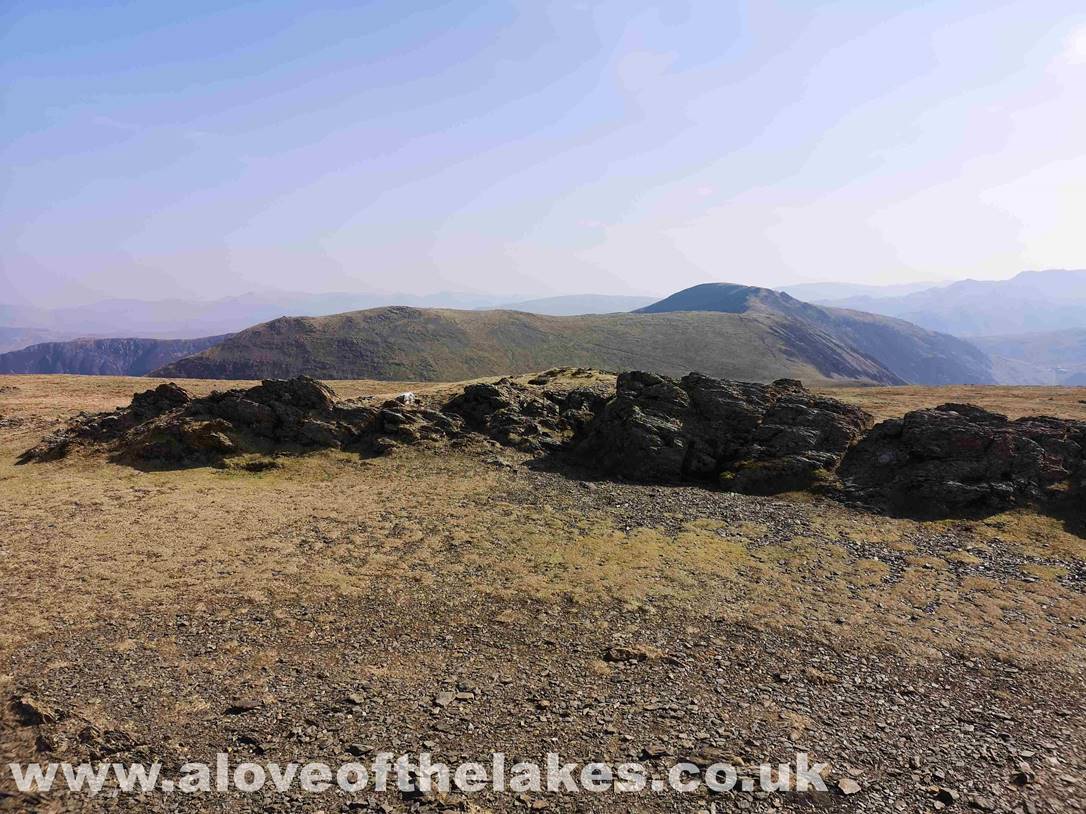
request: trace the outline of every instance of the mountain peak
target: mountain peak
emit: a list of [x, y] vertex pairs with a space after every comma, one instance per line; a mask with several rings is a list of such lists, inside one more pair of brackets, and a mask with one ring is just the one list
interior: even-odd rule
[[781, 313], [791, 313], [804, 308], [805, 304], [785, 293], [760, 287], [720, 282], [699, 284], [682, 290], [648, 306], [638, 309], [638, 313], [661, 313], [677, 311], [702, 311], [732, 313], [746, 313], [757, 310]]

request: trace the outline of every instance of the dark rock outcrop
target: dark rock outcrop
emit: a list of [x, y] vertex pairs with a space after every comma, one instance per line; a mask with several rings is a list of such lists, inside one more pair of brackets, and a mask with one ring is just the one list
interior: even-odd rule
[[20, 458], [21, 463], [61, 458], [77, 445], [101, 449], [115, 461], [153, 469], [215, 464], [240, 454], [294, 454], [321, 448], [337, 448], [379, 455], [402, 445], [482, 438], [532, 454], [558, 453], [597, 471], [633, 480], [655, 482], [699, 480], [733, 491], [763, 495], [827, 485], [843, 497], [897, 513], [934, 518], [994, 512], [1017, 506], [1086, 508], [1086, 422], [1043, 417], [1014, 420], [970, 405], [952, 404], [913, 412], [871, 427], [871, 417], [859, 408], [807, 391], [798, 380], [781, 379], [769, 385], [721, 380], [694, 373], [677, 380], [642, 372], [620, 373], [613, 396], [602, 382], [567, 390], [556, 377], [538, 376], [526, 384], [509, 379], [471, 385], [442, 404], [409, 393], [383, 403], [339, 402], [330, 388], [314, 379], [268, 380], [253, 388], [215, 392], [199, 399], [172, 382], [135, 395], [129, 406], [97, 415], [81, 414]]
[[575, 452], [580, 459], [608, 473], [640, 481], [717, 480], [730, 490], [752, 493], [773, 493], [807, 487], [834, 469], [850, 445], [871, 425], [871, 418], [864, 410], [807, 391], [797, 380], [779, 380], [771, 385], [726, 381], [691, 373], [679, 381], [643, 372], [620, 373], [615, 397], [607, 403], [588, 427]]
[[394, 399], [385, 403], [376, 413], [370, 425], [364, 429], [369, 437], [366, 444], [374, 452], [383, 453], [400, 446], [457, 437], [463, 434], [463, 422], [456, 416], [447, 415], [439, 411], [418, 406], [408, 406]]
[[52, 460], [65, 456], [74, 445], [103, 447], [113, 460], [140, 466], [169, 467], [221, 464], [226, 457], [247, 453], [297, 453], [320, 448], [339, 448], [381, 454], [398, 446], [478, 435], [530, 453], [557, 449], [589, 421], [605, 398], [597, 389], [579, 388], [567, 391], [522, 385], [506, 378], [493, 384], [471, 385], [439, 409], [427, 406], [413, 396], [393, 399], [378, 406], [336, 401], [334, 392], [321, 382], [303, 376], [288, 380], [268, 380], [255, 387], [218, 392], [197, 399], [173, 382], [135, 395], [129, 406], [98, 415], [79, 414], [65, 429], [46, 438], [20, 458], [21, 463]]
[[154, 389], [135, 394], [130, 405], [105, 414], [77, 416], [63, 431], [47, 438], [23, 455], [19, 462], [50, 460], [65, 456], [73, 444], [96, 445], [108, 448], [114, 460], [128, 463], [167, 466], [197, 465], [221, 462], [225, 456], [247, 452], [263, 453], [347, 446], [358, 443], [378, 412], [372, 408], [337, 406], [330, 388], [306, 376], [286, 381], [266, 381], [256, 387], [218, 392], [197, 399], [174, 383], [163, 384]]
[[192, 400], [192, 396], [183, 388], [171, 382], [160, 385], [153, 389], [134, 394], [130, 407], [130, 411], [133, 417], [141, 419], [151, 418], [186, 404]]
[[[455, 397], [445, 405], [444, 412], [460, 416], [469, 430], [481, 433], [504, 445], [530, 452], [559, 449], [585, 427], [606, 400], [602, 394], [589, 388], [579, 388], [566, 392], [558, 392], [525, 386], [507, 379], [492, 384], [482, 383], [467, 386], [462, 394]], [[541, 385], [547, 381], [540, 376]]]
[[935, 408], [909, 412], [902, 418], [881, 422], [846, 454], [838, 473], [849, 492], [900, 513], [931, 518], [998, 511], [1021, 505], [1082, 505], [1086, 494], [1086, 422], [1045, 417], [1030, 417], [1013, 420], [971, 405], [945, 404]]
[[64, 428], [45, 437], [39, 444], [23, 453], [17, 463], [40, 462], [59, 459], [67, 455], [73, 444], [102, 445], [113, 443], [145, 422], [150, 422], [167, 412], [184, 407], [192, 402], [192, 396], [183, 388], [173, 383], [165, 383], [153, 389], [134, 394], [131, 404], [127, 407], [100, 414], [79, 413]]
[[372, 419], [372, 410], [342, 408], [336, 405], [334, 394], [326, 385], [305, 376], [290, 380], [269, 380], [253, 388], [213, 393], [205, 398], [193, 399], [149, 422], [143, 423], [128, 435], [122, 448], [118, 450], [118, 458], [169, 463], [199, 463], [215, 461], [226, 455], [243, 452], [263, 453], [347, 446], [360, 440], [360, 428]]

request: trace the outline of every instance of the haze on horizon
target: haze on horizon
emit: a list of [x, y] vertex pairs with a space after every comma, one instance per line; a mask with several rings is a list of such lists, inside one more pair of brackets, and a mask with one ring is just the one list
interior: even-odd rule
[[266, 288], [299, 291], [479, 291], [516, 297], [588, 292], [662, 294], [712, 279], [767, 286], [830, 280], [872, 283], [1010, 276], [1026, 268], [1086, 268], [1081, 221], [1086, 205], [1086, 12], [1077, 2], [836, 2], [819, 4], [732, 2], [425, 2], [405, 13], [402, 3], [299, 2], [146, 4], [13, 1], [0, 10], [4, 111], [0, 141], [0, 301], [57, 305], [109, 296], [210, 298]]

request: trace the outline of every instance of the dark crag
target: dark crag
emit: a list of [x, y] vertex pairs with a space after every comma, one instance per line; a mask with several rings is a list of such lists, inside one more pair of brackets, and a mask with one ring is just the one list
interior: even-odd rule
[[616, 394], [601, 410], [576, 449], [576, 455], [606, 472], [641, 481], [672, 481], [686, 479], [720, 479], [729, 490], [765, 494], [805, 488], [834, 470], [846, 451], [872, 423], [871, 416], [859, 408], [808, 392], [799, 381], [783, 379], [768, 385], [720, 380], [693, 373], [678, 382], [648, 373], [632, 372], [619, 375]]
[[1086, 491], [1086, 422], [1044, 417], [1029, 417], [1011, 421], [1005, 416], [970, 405], [945, 404], [935, 408], [909, 412], [902, 418], [881, 422], [846, 455], [838, 472], [847, 488], [875, 499], [898, 513], [937, 517], [1000, 511], [1019, 505], [1049, 505], [1081, 510]]

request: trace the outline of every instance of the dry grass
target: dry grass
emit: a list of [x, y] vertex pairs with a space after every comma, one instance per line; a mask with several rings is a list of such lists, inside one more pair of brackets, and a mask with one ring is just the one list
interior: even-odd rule
[[[780, 540], [764, 522], [723, 523], [693, 516], [678, 532], [652, 527], [626, 529], [608, 513], [571, 514], [568, 506], [502, 500], [500, 496], [526, 487], [517, 473], [487, 465], [471, 451], [440, 455], [421, 447], [371, 461], [332, 451], [287, 460], [283, 468], [258, 474], [209, 469], [146, 473], [80, 455], [50, 464], [14, 466], [14, 457], [37, 440], [43, 429], [81, 409], [100, 410], [120, 405], [149, 380], [78, 377], [3, 377], [0, 416], [20, 420], [0, 430], [0, 633], [0, 653], [56, 629], [142, 614], [170, 614], [239, 597], [267, 606], [308, 596], [359, 595], [392, 580], [424, 591], [473, 592], [494, 598], [515, 622], [518, 596], [589, 607], [596, 602], [619, 602], [632, 612], [649, 615], [662, 603], [685, 606], [693, 614], [808, 635], [839, 645], [893, 647], [926, 658], [945, 652], [986, 653], [1013, 659], [1086, 664], [1081, 639], [1075, 644], [1069, 630], [1086, 619], [1084, 595], [1066, 582], [1067, 564], [1086, 560], [1086, 545], [1053, 520], [1029, 514], [1002, 515], [983, 522], [922, 523], [874, 517], [810, 499], [797, 504], [811, 516], [808, 533]], [[883, 415], [892, 404], [914, 406], [931, 395], [876, 390], [834, 391]], [[449, 386], [368, 382], [334, 382], [340, 396], [392, 394], [407, 388], [433, 393]], [[1016, 403], [1024, 413], [1037, 409], [1013, 388], [987, 396], [988, 407]], [[998, 560], [1023, 563], [995, 579], [977, 568]], [[193, 392], [207, 392], [223, 382], [187, 382]], [[940, 389], [935, 402], [974, 396]], [[1056, 403], [1065, 412], [1076, 409], [1065, 397]]]
[[875, 416], [877, 420], [898, 417], [911, 410], [936, 406], [947, 402], [970, 403], [1015, 418], [1034, 415], [1041, 415], [1086, 420], [1086, 387], [1010, 386], [910, 386], [906, 387], [843, 387], [819, 388], [820, 392], [862, 407]]

